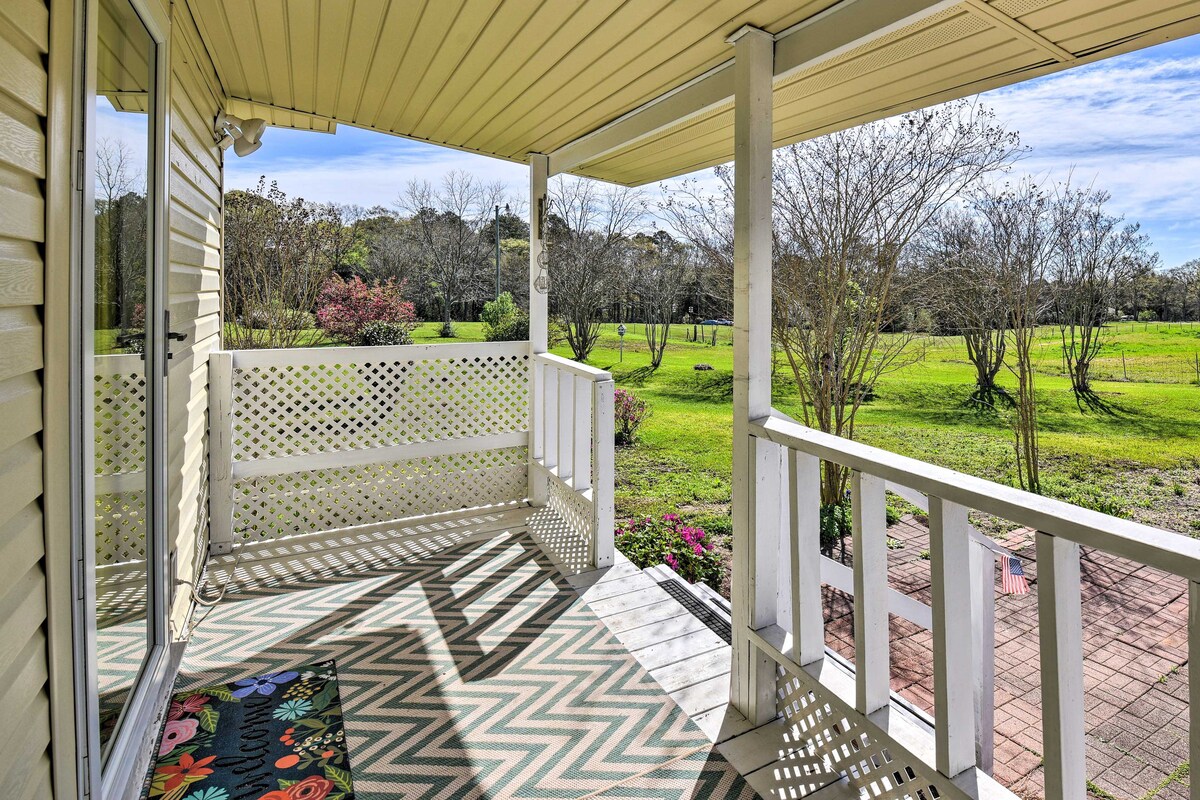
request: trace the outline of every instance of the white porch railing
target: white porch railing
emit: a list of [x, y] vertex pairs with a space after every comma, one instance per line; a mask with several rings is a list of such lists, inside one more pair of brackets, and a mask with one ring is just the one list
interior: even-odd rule
[[545, 486], [531, 486], [531, 496], [538, 502], [547, 503], [575, 528], [592, 530], [594, 546], [589, 560], [594, 567], [605, 567], [613, 565], [615, 524], [614, 495], [614, 382], [610, 373], [550, 354], [540, 353], [533, 356], [535, 373], [531, 420], [532, 427], [530, 463], [535, 473], [530, 479], [543, 482]]
[[554, 383], [554, 404], [535, 403], [536, 408], [553, 408], [551, 463], [530, 482], [529, 469], [542, 470], [542, 462], [529, 459], [530, 422], [537, 419], [545, 432], [545, 416], [530, 413], [530, 358], [528, 342], [514, 342], [216, 352], [210, 357], [210, 550], [226, 554], [237, 543], [366, 526], [378, 528], [428, 514], [547, 501], [532, 494], [531, 485], [550, 483], [548, 501], [598, 558], [611, 563], [613, 528], [613, 389], [608, 374], [548, 356], [533, 357]]
[[[749, 423], [753, 485], [764, 502], [756, 504], [754, 538], [758, 564], [777, 562], [778, 572], [759, 576], [759, 603], [778, 601], [774, 623], [745, 630], [755, 650], [781, 667], [791, 681], [782, 688], [786, 713], [822, 717], [827, 727], [831, 717], [860, 737], [852, 782], [875, 797], [903, 797], [932, 784], [943, 797], [1011, 797], [977, 767], [977, 726], [991, 722], [979, 719], [982, 662], [990, 660], [979, 633], [986, 628], [985, 604], [969, 600], [990, 591], [994, 576], [991, 554], [973, 546], [967, 512], [976, 509], [1036, 530], [1037, 578], [1046, 796], [1069, 800], [1086, 796], [1082, 635], [1079, 555], [1081, 545], [1112, 553], [1190, 580], [1190, 654], [1200, 659], [1200, 541], [986, 481], [807, 428], [776, 413]], [[885, 489], [905, 487], [928, 496], [936, 716], [933, 736], [907, 716], [890, 711], [889, 612], [902, 613], [888, 593]], [[819, 477], [822, 460], [848, 467], [852, 475], [855, 663], [852, 675], [826, 658], [821, 590]], [[1200, 726], [1193, 687], [1191, 757], [1200, 759]], [[769, 493], [777, 489], [781, 504]]]

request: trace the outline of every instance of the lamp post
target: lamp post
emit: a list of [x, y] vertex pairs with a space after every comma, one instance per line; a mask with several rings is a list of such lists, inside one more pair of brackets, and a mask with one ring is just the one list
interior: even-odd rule
[[[500, 207], [497, 203], [495, 207], [495, 220], [494, 224], [495, 242], [495, 288], [496, 299], [499, 298], [501, 291], [501, 278], [500, 267], [501, 259], [500, 236]], [[510, 213], [510, 207], [507, 203], [504, 208], [506, 215]]]

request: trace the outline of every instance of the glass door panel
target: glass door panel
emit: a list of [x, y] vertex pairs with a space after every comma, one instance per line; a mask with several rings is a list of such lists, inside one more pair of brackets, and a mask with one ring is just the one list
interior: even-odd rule
[[151, 227], [153, 156], [154, 41], [128, 0], [99, 0], [96, 26], [94, 116], [94, 256], [92, 261], [94, 457], [93, 462], [95, 509], [94, 531], [97, 682], [101, 749], [106, 753], [151, 646], [148, 559], [151, 538], [147, 534], [151, 516], [149, 420], [151, 415], [146, 335], [147, 315], [155, 312], [147, 290], [154, 283]]

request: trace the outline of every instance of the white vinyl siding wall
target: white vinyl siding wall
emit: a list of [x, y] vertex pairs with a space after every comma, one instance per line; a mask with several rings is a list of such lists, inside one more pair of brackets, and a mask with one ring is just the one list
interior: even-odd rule
[[0, 797], [21, 800], [52, 797], [46, 618], [47, 600], [43, 509], [42, 396], [43, 339], [42, 314], [44, 275], [47, 82], [49, 11], [43, 0], [6, 0], [0, 7], [0, 702], [16, 723], [0, 734]]
[[[175, 559], [175, 580], [193, 583], [199, 573], [207, 542], [207, 464], [208, 354], [219, 347], [221, 308], [221, 214], [222, 176], [221, 155], [211, 131], [214, 120], [223, 103], [223, 95], [210, 60], [185, 7], [175, 5], [172, 23], [171, 54], [171, 126], [169, 236], [169, 303], [173, 331], [187, 334], [185, 342], [173, 342], [168, 391], [169, 503], [170, 540]], [[177, 582], [171, 617], [173, 633], [178, 637], [191, 607], [188, 584]]]

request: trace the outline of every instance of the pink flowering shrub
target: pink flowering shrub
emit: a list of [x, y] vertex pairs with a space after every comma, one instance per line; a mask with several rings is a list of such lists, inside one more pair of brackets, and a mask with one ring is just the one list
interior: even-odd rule
[[368, 284], [356, 275], [347, 281], [334, 274], [323, 285], [317, 304], [317, 324], [331, 338], [351, 344], [360, 344], [360, 335], [370, 323], [383, 322], [404, 327], [410, 332], [418, 323], [413, 303], [403, 300], [404, 284], [390, 280]]
[[664, 563], [690, 583], [703, 582], [719, 590], [723, 571], [720, 554], [716, 549], [711, 537], [703, 529], [685, 524], [677, 514], [666, 514], [658, 519], [648, 516], [641, 519], [631, 519], [619, 525], [615, 533], [616, 546], [636, 567], [643, 568]]
[[645, 401], [626, 389], [617, 388], [614, 393], [615, 415], [615, 444], [624, 446], [631, 445], [636, 441], [638, 430], [642, 424], [650, 415], [649, 407]]

